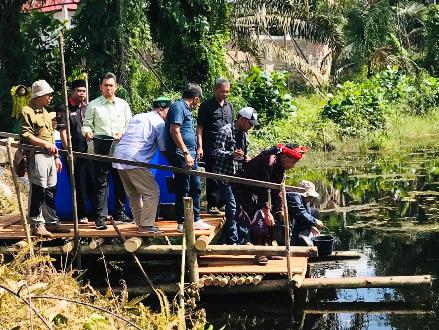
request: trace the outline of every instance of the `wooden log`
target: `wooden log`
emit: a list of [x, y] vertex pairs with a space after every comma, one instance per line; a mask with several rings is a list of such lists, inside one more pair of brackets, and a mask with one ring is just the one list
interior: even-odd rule
[[226, 275], [225, 277], [224, 275], [220, 282], [220, 287], [224, 287], [229, 283], [230, 277], [231, 276]]
[[138, 248], [142, 245], [143, 241], [144, 240], [140, 237], [131, 237], [124, 242], [124, 247], [128, 252], [132, 252], [137, 251]]
[[238, 280], [239, 280], [239, 276], [236, 275], [234, 276], [230, 279], [229, 284], [230, 286], [234, 286], [236, 285]]
[[74, 246], [74, 242], [70, 241], [66, 242], [62, 247], [62, 251], [65, 253], [71, 253], [69, 252], [73, 251]]
[[294, 288], [300, 288], [302, 286], [304, 279], [304, 275], [300, 274], [294, 274], [292, 277], [291, 282]]
[[17, 252], [22, 250], [22, 249], [27, 247], [28, 246], [30, 245], [27, 243], [28, 242], [23, 240], [18, 242], [13, 245], [13, 249]]
[[[208, 245], [205, 251], [199, 251], [198, 254], [201, 255], [208, 255], [212, 254], [225, 255], [263, 255], [270, 256], [274, 255], [285, 256], [285, 246], [278, 246], [238, 245]], [[306, 246], [290, 246], [290, 256], [301, 256], [308, 257], [317, 255], [317, 251], [316, 247], [312, 246], [310, 247]]]
[[215, 275], [213, 282], [212, 281], [213, 286], [219, 286], [222, 279], [222, 276], [221, 275], [217, 275], [216, 277]]
[[240, 276], [236, 282], [236, 285], [240, 286], [244, 284], [246, 279], [246, 276], [242, 276], [244, 275]]
[[94, 239], [90, 242], [89, 247], [92, 250], [94, 250], [103, 245], [104, 241], [104, 238], [96, 238], [98, 239]]
[[314, 262], [312, 263], [323, 261], [343, 260], [346, 259], [357, 259], [361, 258], [361, 254], [359, 252], [355, 251], [334, 251], [331, 255], [327, 256], [311, 256], [309, 260], [309, 262]]
[[254, 277], [252, 283], [255, 285], [261, 284], [260, 283], [262, 280], [264, 276], [263, 274], [259, 274], [255, 276]]
[[197, 238], [195, 242], [195, 247], [198, 251], [202, 251], [206, 250], [207, 247], [215, 237], [216, 236], [223, 226], [226, 218], [222, 218], [220, 222], [217, 226], [215, 226], [213, 231], [211, 232], [209, 236], [203, 235]]
[[366, 277], [322, 278], [306, 278], [303, 282], [301, 288], [304, 289], [339, 288], [389, 288], [409, 286], [416, 286], [431, 285], [432, 280], [430, 275], [421, 275], [417, 276], [398, 276], [376, 277]]
[[252, 283], [254, 278], [254, 276], [252, 275], [248, 275], [250, 276], [247, 276], [245, 280], [245, 284], [247, 284], [247, 285]]
[[189, 276], [188, 280], [193, 283], [198, 281], [199, 277], [198, 269], [197, 252], [195, 245], [194, 217], [193, 208], [193, 203], [192, 198], [188, 197], [183, 197], [184, 211], [184, 219], [185, 217], [184, 226], [184, 232], [186, 240], [187, 246], [186, 251], [187, 257], [187, 261], [189, 272]]

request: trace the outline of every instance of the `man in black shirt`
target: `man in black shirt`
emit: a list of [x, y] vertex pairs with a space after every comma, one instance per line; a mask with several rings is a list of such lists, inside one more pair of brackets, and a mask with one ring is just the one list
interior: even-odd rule
[[[87, 153], [87, 142], [81, 131], [87, 107], [86, 100], [87, 89], [85, 80], [73, 80], [71, 87], [71, 95], [68, 101], [68, 105], [70, 113], [70, 126], [72, 147], [73, 151]], [[76, 195], [79, 223], [88, 223], [86, 203], [88, 194], [91, 201], [93, 201], [94, 187], [94, 181], [93, 168], [89, 160], [80, 158], [75, 158], [75, 171]], [[59, 130], [62, 144], [64, 149], [67, 149], [67, 130], [66, 113], [64, 105], [58, 107], [56, 115], [57, 121], [57, 129]]]
[[[201, 104], [198, 111], [197, 130], [197, 155], [199, 159], [204, 158], [206, 172], [213, 172], [214, 163], [213, 150], [217, 134], [220, 128], [228, 124], [233, 122], [233, 105], [227, 101], [227, 97], [230, 91], [230, 84], [228, 80], [224, 78], [217, 78], [215, 81], [214, 92], [214, 96]], [[209, 214], [219, 214], [218, 206], [219, 202], [219, 189], [216, 180], [210, 179], [206, 179], [206, 186], [207, 208]]]

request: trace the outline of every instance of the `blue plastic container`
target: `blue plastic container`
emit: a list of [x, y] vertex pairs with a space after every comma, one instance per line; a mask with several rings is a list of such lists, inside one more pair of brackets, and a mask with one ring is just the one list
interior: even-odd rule
[[[55, 204], [58, 217], [63, 220], [72, 220], [72, 213], [71, 192], [69, 176], [67, 168], [67, 161], [61, 156], [60, 158], [63, 165], [62, 171], [57, 174], [57, 190], [55, 198]], [[172, 172], [153, 169], [151, 169], [152, 174], [154, 175], [160, 188], [160, 203], [175, 203], [175, 195], [168, 193], [166, 182], [166, 176], [172, 176]], [[109, 184], [108, 207], [109, 213], [113, 213], [115, 208], [113, 182], [112, 178], [110, 175]], [[157, 151], [150, 163], [156, 164], [168, 165], [167, 160]], [[127, 201], [125, 208], [125, 211], [129, 214], [131, 214], [131, 210]], [[56, 139], [56, 146], [60, 149], [62, 148], [61, 141]], [[88, 201], [88, 211], [92, 207]]]

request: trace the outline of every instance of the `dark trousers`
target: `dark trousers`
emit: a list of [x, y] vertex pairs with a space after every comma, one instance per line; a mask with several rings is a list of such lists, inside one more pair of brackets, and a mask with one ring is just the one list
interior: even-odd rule
[[94, 217], [95, 221], [101, 218], [106, 217], [108, 212], [107, 207], [108, 189], [108, 177], [111, 173], [113, 180], [115, 196], [115, 215], [121, 214], [123, 212], [126, 200], [126, 196], [122, 181], [121, 180], [118, 171], [112, 167], [112, 163], [106, 162], [94, 161], [95, 174], [96, 184], [96, 211]]
[[[87, 159], [75, 158], [74, 173], [75, 182], [76, 188], [76, 199], [78, 215], [79, 219], [90, 216], [93, 217], [96, 213], [96, 199], [95, 195], [96, 193], [94, 167], [92, 161]], [[92, 210], [91, 214], [87, 214], [87, 197], [88, 197], [92, 206]], [[66, 162], [67, 169], [69, 169], [69, 164], [70, 163]]]
[[[194, 221], [200, 220], [200, 206], [201, 188], [201, 184], [200, 177], [196, 176], [174, 173], [174, 182], [176, 194], [175, 207], [176, 212], [177, 216], [177, 222], [181, 225], [184, 221], [184, 212], [183, 197], [192, 197], [193, 201], [193, 205]], [[182, 168], [186, 168], [186, 162], [183, 156], [179, 154], [175, 153], [167, 156], [169, 164], [172, 166]], [[193, 170], [198, 170], [198, 164], [196, 158], [196, 151], [190, 151], [191, 155], [195, 160], [195, 164]]]
[[[47, 225], [55, 225], [59, 224], [59, 220], [56, 215], [55, 202], [56, 186], [44, 188], [44, 187], [31, 183], [31, 190], [29, 206], [29, 217], [31, 220], [31, 227], [34, 227], [40, 223]], [[41, 212], [43, 212], [41, 217], [40, 214]]]
[[[220, 203], [220, 195], [219, 186], [217, 181], [213, 179], [207, 178], [206, 181], [206, 191], [207, 207], [208, 209], [212, 207], [218, 207]], [[205, 168], [206, 172], [213, 172], [213, 168], [215, 163], [215, 160], [213, 156], [206, 154], [203, 158], [203, 159], [205, 163]]]

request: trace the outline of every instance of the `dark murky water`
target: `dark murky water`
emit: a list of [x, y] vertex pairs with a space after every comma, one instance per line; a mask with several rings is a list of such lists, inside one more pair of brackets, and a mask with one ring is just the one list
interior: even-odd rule
[[[411, 275], [431, 274], [435, 278], [439, 276], [439, 150], [420, 150], [387, 154], [372, 153], [363, 155], [353, 154], [338, 155], [334, 159], [322, 154], [312, 155], [293, 171], [290, 183], [294, 184], [303, 179], [308, 179], [316, 183], [321, 194], [320, 207], [337, 210], [322, 212], [321, 218], [337, 238], [336, 250], [356, 249], [362, 253], [361, 259], [313, 264], [311, 268], [311, 277]], [[239, 329], [439, 329], [439, 281], [434, 279], [432, 288], [321, 290], [310, 292], [308, 310], [302, 317], [296, 314], [296, 322], [292, 323], [290, 303], [286, 294], [240, 297], [210, 298], [205, 306], [208, 318], [216, 328]], [[325, 306], [335, 308], [337, 312], [323, 311]]]

